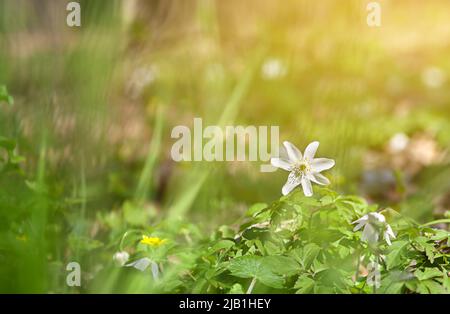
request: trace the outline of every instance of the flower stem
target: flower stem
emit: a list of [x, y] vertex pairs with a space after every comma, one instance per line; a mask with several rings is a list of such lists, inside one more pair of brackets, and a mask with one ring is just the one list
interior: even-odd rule
[[438, 219], [440, 220], [435, 220], [421, 225], [420, 227], [424, 227], [437, 224], [444, 223], [450, 223], [450, 219]]
[[357, 261], [357, 265], [355, 273], [355, 283], [356, 283], [359, 277], [359, 272], [360, 264], [361, 254], [359, 250], [358, 252]]
[[138, 233], [142, 233], [142, 231], [137, 229], [132, 229], [127, 231], [126, 231], [122, 237], [119, 245], [119, 250], [122, 251], [123, 251], [123, 247], [124, 241], [127, 236], [131, 234]]
[[254, 277], [251, 282], [250, 285], [247, 290], [246, 294], [251, 294], [256, 283], [256, 277]]

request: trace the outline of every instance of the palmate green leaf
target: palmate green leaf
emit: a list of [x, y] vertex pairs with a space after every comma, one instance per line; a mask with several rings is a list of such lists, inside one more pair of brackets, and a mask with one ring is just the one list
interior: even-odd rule
[[425, 247], [431, 245], [429, 242], [430, 240], [429, 238], [422, 236], [418, 236], [414, 238], [414, 241], [418, 244], [419, 244], [421, 249], [425, 250]]
[[258, 249], [261, 254], [264, 255], [266, 254], [266, 252], [265, 248], [262, 243], [259, 239], [257, 239], [253, 241], [255, 245]]
[[380, 293], [385, 294], [396, 294], [401, 293], [404, 283], [402, 282], [392, 282], [386, 283], [384, 281], [379, 291]]
[[447, 273], [448, 272], [444, 272], [443, 286], [446, 290], [446, 293], [450, 293], [450, 279]]
[[268, 254], [271, 255], [276, 255], [281, 254], [283, 250], [281, 246], [274, 243], [275, 242], [269, 241], [265, 241], [264, 244], [265, 249]]
[[418, 292], [422, 294], [440, 294], [445, 293], [445, 288], [437, 282], [431, 279], [427, 279], [429, 280], [420, 281], [417, 288], [417, 292]]
[[312, 268], [315, 274], [316, 273], [326, 270], [330, 267], [319, 261], [317, 260], [319, 259], [316, 259], [313, 261]]
[[405, 284], [406, 288], [410, 290], [411, 291], [417, 291], [418, 281], [419, 280], [408, 280], [410, 281], [405, 281]]
[[321, 249], [317, 244], [313, 243], [308, 243], [303, 249], [302, 262], [305, 269], [311, 268], [310, 267], [320, 252]]
[[228, 240], [220, 240], [211, 247], [211, 251], [214, 252], [224, 249], [228, 249], [234, 246], [235, 245], [234, 241]]
[[426, 237], [420, 236], [415, 238], [415, 242], [416, 242], [420, 245], [420, 249], [425, 252], [426, 255], [428, 259], [431, 263], [434, 263], [435, 255], [436, 252], [433, 241]]
[[333, 268], [329, 268], [315, 273], [314, 279], [323, 287], [329, 287], [333, 289], [334, 293], [340, 291], [342, 292], [348, 286], [347, 279], [350, 275], [342, 269]]
[[387, 262], [386, 260], [387, 269], [390, 270], [398, 266], [403, 263], [402, 257], [406, 249], [409, 242], [404, 240], [393, 242], [390, 248], [390, 253], [388, 253], [386, 257]]
[[[287, 198], [289, 203], [291, 202], [295, 204], [299, 205], [303, 208], [319, 207], [322, 206], [321, 202], [317, 199], [314, 197], [307, 197], [305, 196], [301, 193], [293, 193], [292, 195], [288, 195]], [[285, 196], [281, 199], [286, 198]]]
[[321, 250], [321, 249], [317, 244], [313, 243], [309, 243], [304, 246], [305, 247], [292, 249], [289, 254], [298, 262], [302, 265], [305, 270], [309, 269], [311, 266], [315, 261]]
[[329, 195], [325, 195], [327, 196], [322, 197], [320, 200], [322, 206], [325, 206], [333, 203], [334, 201], [333, 197]]
[[264, 284], [270, 287], [282, 289], [284, 285], [284, 279], [278, 275], [277, 275], [272, 272], [265, 272], [256, 278], [258, 279]]
[[434, 263], [434, 257], [435, 259], [434, 251], [434, 247], [428, 246], [425, 249], [426, 255], [428, 259], [431, 263]]
[[[360, 216], [358, 212], [365, 213], [378, 209], [366, 204], [364, 200], [358, 198], [322, 195], [318, 193], [308, 200], [300, 194], [293, 197], [284, 198], [269, 205], [258, 203], [251, 207], [239, 229], [243, 231], [242, 236], [233, 241], [236, 229], [222, 226], [210, 240], [199, 265], [195, 266], [193, 273], [207, 282], [198, 287], [198, 291], [238, 293], [244, 293], [249, 282], [243, 283], [236, 278], [255, 279], [256, 284], [264, 285], [265, 290], [272, 293], [279, 289], [291, 289], [297, 293], [373, 293], [373, 288], [367, 286], [365, 277], [360, 277], [356, 283], [352, 279], [356, 270], [356, 253], [361, 244], [350, 223]], [[369, 248], [366, 254], [382, 254], [386, 256], [382, 265], [382, 278], [381, 287], [376, 289], [377, 293], [401, 293], [405, 292], [428, 293], [442, 293], [449, 290], [450, 281], [442, 269], [428, 267], [431, 263], [446, 263], [448, 256], [445, 245], [446, 233], [438, 232], [434, 229], [420, 227], [398, 216], [398, 220], [392, 226], [398, 237], [391, 246], [381, 246], [379, 251], [373, 251]], [[286, 221], [292, 221], [296, 231], [282, 229]], [[187, 291], [193, 291], [186, 286]], [[401, 222], [405, 223], [400, 229]]]
[[415, 276], [421, 281], [437, 277], [443, 277], [443, 273], [437, 268], [433, 267], [435, 268], [427, 268], [424, 270], [416, 270], [414, 273]]
[[436, 241], [441, 241], [450, 238], [450, 233], [444, 230], [435, 229], [435, 235], [431, 237], [431, 240]]
[[281, 275], [291, 276], [297, 274], [301, 269], [300, 265], [296, 262], [294, 258], [285, 256], [266, 256], [268, 257], [264, 257], [264, 262], [269, 268], [273, 270], [274, 273]]
[[242, 278], [250, 278], [259, 277], [263, 271], [262, 257], [246, 255], [241, 257], [235, 258], [231, 261], [228, 267], [229, 270], [234, 276]]
[[270, 287], [277, 288], [283, 288], [284, 281], [282, 277], [274, 273], [267, 263], [264, 262], [264, 258], [259, 256], [253, 256], [247, 255], [241, 257], [235, 258], [229, 263], [228, 269], [231, 273], [234, 276], [242, 278], [255, 278], [257, 280]]
[[315, 284], [315, 281], [311, 278], [306, 275], [301, 275], [296, 282], [294, 288], [299, 290], [296, 291], [297, 294], [306, 294], [313, 293]]

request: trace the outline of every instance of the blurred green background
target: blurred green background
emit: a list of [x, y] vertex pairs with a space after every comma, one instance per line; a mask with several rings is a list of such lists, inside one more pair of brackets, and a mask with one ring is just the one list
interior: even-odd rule
[[202, 117], [205, 125], [279, 125], [281, 141], [287, 140], [302, 148], [315, 139], [321, 142], [318, 155], [335, 159], [337, 165], [327, 174], [337, 192], [362, 195], [369, 201], [393, 208], [419, 221], [445, 217], [450, 207], [449, 155], [450, 139], [450, 4], [447, 0], [417, 1], [378, 1], [382, 8], [381, 27], [369, 27], [366, 22], [368, 1], [278, 1], [258, 0], [244, 1], [80, 0], [82, 27], [66, 26], [67, 1], [45, 0], [2, 0], [0, 4], [0, 84], [6, 85], [15, 102], [14, 106], [0, 105], [0, 135], [17, 140], [17, 152], [26, 158], [14, 172], [3, 168], [0, 178], [0, 292], [72, 292], [64, 283], [66, 262], [79, 259], [95, 274], [100, 256], [110, 259], [124, 231], [131, 227], [154, 225], [165, 217], [181, 217], [207, 232], [222, 224], [232, 224], [252, 203], [278, 200], [287, 173], [260, 173], [258, 162], [176, 163], [170, 157], [172, 127], [179, 125], [192, 126], [194, 117]]

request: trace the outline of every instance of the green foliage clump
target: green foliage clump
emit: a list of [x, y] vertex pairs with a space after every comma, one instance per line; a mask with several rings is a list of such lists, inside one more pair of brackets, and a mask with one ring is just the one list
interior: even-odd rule
[[[295, 192], [269, 205], [256, 204], [249, 208], [244, 217], [234, 226], [222, 226], [209, 238], [205, 238], [193, 246], [180, 245], [191, 252], [191, 263], [181, 271], [179, 263], [177, 271], [177, 286], [171, 286], [176, 292], [213, 293], [408, 293], [450, 293], [450, 281], [448, 277], [450, 252], [450, 232], [419, 225], [389, 208], [379, 211], [376, 205], [369, 205], [361, 198], [353, 196], [343, 196], [327, 189], [319, 189], [313, 197], [304, 197], [301, 192]], [[361, 231], [355, 231], [353, 222], [368, 213], [377, 211], [384, 215], [397, 236], [389, 246], [381, 237], [376, 244], [369, 244], [361, 240]], [[378, 266], [378, 278], [370, 278], [370, 265], [374, 261]], [[170, 260], [166, 259], [164, 269], [169, 271], [172, 266]], [[164, 273], [160, 285], [164, 286]], [[192, 255], [198, 256], [192, 261]]]

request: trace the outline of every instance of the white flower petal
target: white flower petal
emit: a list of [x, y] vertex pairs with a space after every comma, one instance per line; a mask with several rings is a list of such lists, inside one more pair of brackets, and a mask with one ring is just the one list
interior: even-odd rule
[[317, 141], [315, 141], [311, 143], [306, 147], [304, 154], [304, 158], [309, 161], [312, 161], [314, 158], [316, 152], [319, 145], [319, 142]]
[[364, 215], [364, 216], [357, 220], [351, 223], [353, 224], [358, 223], [358, 224], [361, 223], [366, 223], [368, 220], [368, 215]]
[[368, 222], [362, 222], [358, 223], [354, 228], [353, 231], [357, 231], [363, 227]]
[[152, 261], [151, 264], [151, 269], [154, 280], [158, 280], [159, 278], [159, 268], [157, 263]]
[[308, 177], [311, 181], [320, 185], [326, 185], [330, 184], [330, 181], [326, 177], [319, 173], [310, 173], [309, 172]]
[[287, 141], [284, 141], [283, 144], [285, 147], [290, 160], [293, 162], [294, 162], [298, 161], [302, 159], [302, 155], [300, 151], [291, 143]]
[[396, 238], [395, 234], [394, 234], [392, 229], [391, 226], [387, 224], [386, 229], [386, 233], [392, 238]]
[[384, 238], [388, 245], [392, 245], [390, 237], [391, 238], [395, 239], [395, 236], [391, 227], [389, 226], [391, 225], [386, 224], [386, 229], [384, 233]]
[[325, 158], [316, 158], [312, 160], [311, 165], [312, 171], [317, 172], [319, 172], [330, 169], [331, 168], [335, 165], [335, 161], [333, 159]]
[[388, 245], [391, 245], [392, 244], [390, 240], [389, 235], [388, 236], [387, 232], [384, 233], [384, 238]]
[[369, 222], [378, 226], [380, 226], [379, 227], [384, 225], [386, 221], [385, 216], [381, 214], [376, 212], [373, 212], [368, 214], [369, 216]]
[[370, 224], [366, 224], [363, 231], [362, 235], [361, 240], [368, 242], [370, 244], [375, 244], [378, 240], [379, 236], [379, 232]]
[[152, 262], [150, 259], [145, 257], [146, 258], [142, 258], [135, 261], [124, 266], [133, 267], [141, 271], [145, 271], [147, 268]]
[[300, 177], [298, 177], [292, 172], [291, 172], [288, 177], [288, 179], [286, 183], [283, 187], [282, 190], [282, 194], [285, 195], [289, 194], [292, 190], [300, 184]]
[[307, 178], [302, 176], [301, 183], [303, 189], [304, 195], [308, 197], [313, 195], [313, 192], [310, 180]]
[[271, 158], [271, 162], [272, 166], [280, 168], [287, 171], [291, 171], [292, 169], [291, 163], [288, 161], [281, 158]]

